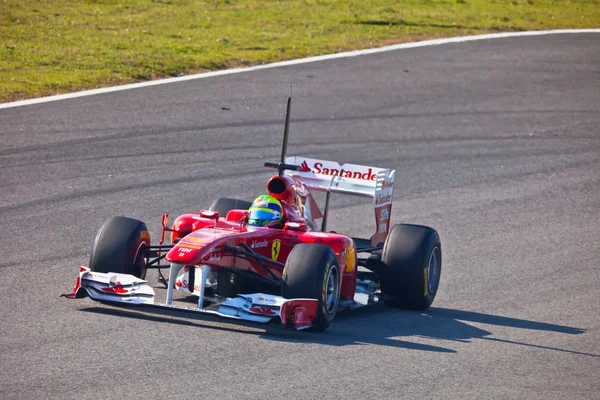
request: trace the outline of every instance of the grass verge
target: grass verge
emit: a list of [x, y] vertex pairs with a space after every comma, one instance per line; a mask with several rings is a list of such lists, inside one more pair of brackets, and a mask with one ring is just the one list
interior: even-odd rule
[[131, 82], [182, 75], [187, 73], [236, 67], [423, 39], [505, 31], [600, 27], [600, 0], [302, 0], [49, 0], [0, 0], [0, 102], [4, 102]]

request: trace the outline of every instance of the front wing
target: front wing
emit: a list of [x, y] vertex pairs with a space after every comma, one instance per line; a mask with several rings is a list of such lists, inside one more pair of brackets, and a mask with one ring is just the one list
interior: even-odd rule
[[260, 293], [239, 295], [208, 307], [203, 307], [203, 292], [199, 299], [198, 307], [183, 307], [172, 304], [173, 288], [169, 285], [166, 303], [154, 302], [155, 293], [146, 281], [131, 275], [115, 273], [106, 273], [92, 272], [88, 267], [81, 267], [73, 292], [63, 295], [68, 298], [78, 298], [89, 297], [94, 300], [103, 302], [132, 305], [140, 305], [209, 314], [229, 318], [260, 323], [267, 323], [278, 319], [285, 325], [299, 330], [310, 327], [317, 314], [318, 301], [314, 299], [286, 299], [280, 296]]

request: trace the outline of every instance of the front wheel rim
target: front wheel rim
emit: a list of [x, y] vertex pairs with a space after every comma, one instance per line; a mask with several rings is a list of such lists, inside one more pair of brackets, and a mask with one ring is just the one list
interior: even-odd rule
[[428, 289], [430, 294], [436, 293], [439, 282], [440, 275], [441, 271], [441, 252], [439, 247], [435, 246], [432, 250], [429, 261], [428, 270]]
[[337, 301], [339, 292], [340, 281], [339, 276], [339, 271], [336, 265], [332, 265], [332, 267], [330, 268], [327, 276], [325, 290], [326, 288], [326, 309], [328, 314], [334, 313], [337, 305]]

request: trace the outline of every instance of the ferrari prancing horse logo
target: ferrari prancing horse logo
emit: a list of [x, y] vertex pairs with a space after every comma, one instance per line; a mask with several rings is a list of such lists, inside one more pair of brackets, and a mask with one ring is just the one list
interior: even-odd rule
[[276, 262], [280, 253], [281, 241], [278, 239], [277, 239], [273, 241], [272, 246], [272, 259]]

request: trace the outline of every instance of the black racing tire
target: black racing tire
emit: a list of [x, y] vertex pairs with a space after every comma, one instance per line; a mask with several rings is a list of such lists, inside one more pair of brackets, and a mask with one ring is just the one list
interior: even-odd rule
[[392, 227], [385, 242], [381, 259], [380, 280], [382, 294], [388, 298], [384, 300], [386, 305], [399, 308], [424, 311], [430, 307], [437, 293], [441, 274], [442, 260], [441, 242], [437, 231], [429, 227], [417, 225], [400, 224]]
[[248, 210], [252, 206], [252, 202], [247, 201], [238, 199], [226, 198], [217, 198], [213, 202], [209, 208], [209, 211], [215, 211], [219, 213], [220, 217], [225, 218], [228, 212], [235, 209], [239, 209]]
[[89, 266], [92, 271], [107, 273], [110, 272], [133, 275], [141, 279], [145, 279], [146, 271], [146, 266], [144, 254], [145, 249], [150, 246], [150, 237], [149, 232], [145, 224], [138, 220], [122, 216], [118, 216], [110, 219], [105, 222], [98, 231], [92, 249]]
[[331, 248], [325, 245], [304, 243], [296, 245], [290, 253], [284, 266], [283, 277], [282, 296], [287, 299], [300, 298], [318, 299], [317, 316], [309, 330], [318, 332], [326, 330], [334, 319], [339, 303], [341, 288], [341, 272], [337, 257]]

